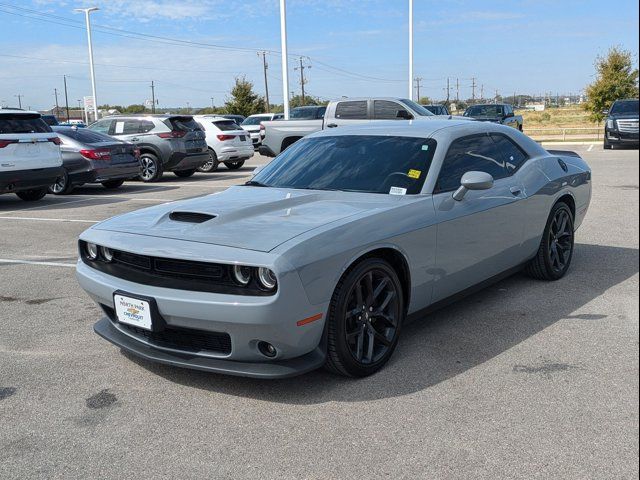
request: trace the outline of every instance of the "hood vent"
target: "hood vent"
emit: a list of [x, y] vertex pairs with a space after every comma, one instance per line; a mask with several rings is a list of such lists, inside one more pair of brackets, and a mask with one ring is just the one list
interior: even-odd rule
[[175, 211], [170, 213], [169, 218], [174, 221], [189, 223], [202, 223], [217, 217], [214, 215], [196, 212], [187, 212]]

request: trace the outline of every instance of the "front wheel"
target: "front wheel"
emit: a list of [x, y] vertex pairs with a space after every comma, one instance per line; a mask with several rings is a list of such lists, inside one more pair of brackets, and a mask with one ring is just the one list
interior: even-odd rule
[[245, 161], [243, 159], [242, 161], [232, 162], [224, 162], [225, 166], [229, 169], [231, 170], [235, 170], [239, 169], [244, 165]]
[[613, 145], [611, 144], [605, 139], [603, 145], [603, 149], [608, 150], [609, 150], [613, 149]]
[[36, 201], [41, 199], [47, 194], [48, 188], [42, 188], [40, 189], [34, 189], [21, 191], [15, 193], [19, 198], [25, 201]]
[[395, 271], [385, 260], [371, 258], [363, 261], [343, 276], [335, 290], [329, 307], [326, 369], [344, 376], [361, 377], [373, 374], [383, 367], [392, 355], [397, 343], [405, 314], [402, 287]]
[[209, 149], [208, 153], [210, 158], [202, 165], [197, 169], [199, 172], [206, 173], [214, 172], [218, 169], [219, 163], [217, 156], [214, 150]]
[[108, 189], [116, 189], [120, 187], [124, 184], [125, 180], [126, 179], [118, 179], [114, 180], [110, 180], [101, 182], [102, 186]]
[[182, 178], [186, 178], [192, 176], [196, 171], [196, 169], [187, 169], [189, 170], [184, 170], [174, 171], [173, 173], [177, 176]]
[[535, 279], [553, 281], [562, 278], [568, 270], [572, 259], [574, 246], [574, 220], [571, 210], [567, 204], [559, 201], [552, 209], [547, 222], [537, 254], [526, 267], [526, 272]]
[[140, 157], [140, 173], [139, 178], [144, 182], [154, 182], [160, 179], [162, 176], [163, 171], [161, 162], [159, 160], [155, 155], [147, 153], [143, 153]]

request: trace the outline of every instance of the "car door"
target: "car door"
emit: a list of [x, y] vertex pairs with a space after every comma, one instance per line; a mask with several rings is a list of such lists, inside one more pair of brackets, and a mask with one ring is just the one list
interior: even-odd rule
[[[373, 100], [373, 120], [405, 120], [412, 117], [410, 113], [404, 106], [397, 102], [386, 100]], [[405, 116], [398, 116], [399, 114]]]
[[368, 100], [355, 100], [353, 101], [341, 101], [336, 104], [334, 118], [328, 120], [326, 127], [329, 128], [334, 128], [343, 125], [366, 123], [370, 121], [368, 110]]
[[[507, 161], [498, 144], [487, 133], [458, 138], [451, 143], [441, 166], [433, 197], [438, 223], [436, 258], [436, 267], [439, 277], [434, 286], [434, 301], [438, 301], [481, 282], [521, 263], [521, 245], [523, 240], [525, 219], [523, 213], [524, 190], [517, 177], [507, 165]], [[494, 186], [487, 190], [468, 191], [461, 201], [454, 200], [452, 194], [460, 185], [461, 176], [468, 171], [479, 171], [491, 174], [494, 178]]]
[[517, 122], [514, 116], [513, 108], [509, 105], [505, 105], [503, 106], [505, 118], [503, 122], [503, 124], [504, 124], [513, 128], [517, 128]]

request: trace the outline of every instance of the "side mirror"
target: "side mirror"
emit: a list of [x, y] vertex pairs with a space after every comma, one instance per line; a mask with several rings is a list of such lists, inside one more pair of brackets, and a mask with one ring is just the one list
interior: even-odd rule
[[465, 173], [462, 177], [461, 182], [461, 186], [454, 192], [453, 197], [455, 201], [462, 201], [468, 190], [487, 190], [493, 187], [494, 181], [493, 177], [489, 174], [485, 172], [473, 171]]
[[404, 110], [398, 110], [396, 116], [396, 118], [404, 119], [409, 120], [413, 119], [413, 117], [408, 111]]
[[602, 111], [602, 114], [606, 116], [610, 115], [609, 114], [609, 110], [606, 109]]

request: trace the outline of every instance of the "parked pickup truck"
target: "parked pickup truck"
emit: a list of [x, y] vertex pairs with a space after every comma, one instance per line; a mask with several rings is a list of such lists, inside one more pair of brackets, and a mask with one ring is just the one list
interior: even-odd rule
[[464, 113], [464, 116], [480, 121], [488, 121], [503, 124], [517, 129], [521, 131], [523, 130], [523, 118], [519, 115], [515, 115], [512, 105], [508, 104], [481, 104], [468, 107]]
[[350, 98], [331, 102], [327, 106], [322, 118], [307, 120], [284, 120], [261, 122], [261, 132], [262, 144], [259, 149], [260, 154], [271, 157], [275, 156], [300, 139], [307, 135], [326, 128], [331, 128], [380, 120], [406, 120], [423, 117], [443, 118], [433, 114], [422, 106], [408, 99], [394, 98]]

